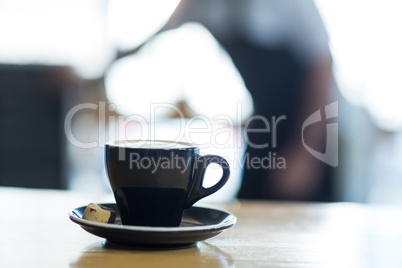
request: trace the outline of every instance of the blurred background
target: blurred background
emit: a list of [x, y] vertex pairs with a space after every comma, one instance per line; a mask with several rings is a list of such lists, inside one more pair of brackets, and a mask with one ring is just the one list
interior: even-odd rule
[[[242, 167], [236, 164], [245, 151], [244, 124], [256, 108], [248, 87], [230, 55], [217, 39], [224, 38], [235, 31], [221, 19], [230, 17], [220, 0], [215, 6], [177, 10], [180, 0], [52, 1], [0, 0], [0, 186], [7, 186], [79, 190], [103, 193], [109, 191], [103, 160], [103, 142], [121, 136], [136, 138], [148, 135], [162, 139], [174, 138], [183, 127], [194, 129], [227, 129], [216, 141], [223, 146], [228, 139], [236, 140], [236, 146], [201, 147], [203, 153], [217, 153], [229, 158], [233, 167], [233, 176], [223, 190], [210, 198], [216, 201], [228, 201], [235, 197], [240, 188], [242, 177]], [[339, 165], [330, 168], [333, 178], [334, 201], [402, 204], [402, 112], [401, 105], [402, 83], [400, 79], [402, 56], [402, 38], [398, 30], [402, 24], [400, 13], [402, 6], [399, 0], [301, 1], [300, 10], [313, 4], [321, 17], [323, 28], [315, 21], [305, 22], [310, 28], [294, 31], [290, 30], [289, 22], [296, 19], [309, 21], [307, 9], [302, 15], [286, 11], [292, 3], [288, 2], [282, 6], [275, 1], [250, 1], [252, 9], [260, 11], [244, 20], [269, 25], [266, 35], [249, 33], [255, 40], [275, 45], [285, 34], [293, 36], [288, 40], [303, 40], [317, 30], [317, 43], [325, 42], [332, 56], [333, 83], [330, 100], [339, 102]], [[192, 138], [199, 144], [207, 144], [210, 137], [202, 134]], [[213, 183], [219, 170], [210, 169], [206, 183]], [[185, 17], [189, 14], [208, 21], [204, 26]], [[179, 24], [170, 18], [173, 13], [189, 22]], [[300, 51], [303, 57], [312, 51], [314, 47], [307, 47]], [[178, 118], [183, 116], [189, 119], [184, 127]], [[214, 124], [206, 125], [207, 118]], [[297, 41], [306, 46], [309, 42]], [[218, 120], [217, 115], [226, 115]]]

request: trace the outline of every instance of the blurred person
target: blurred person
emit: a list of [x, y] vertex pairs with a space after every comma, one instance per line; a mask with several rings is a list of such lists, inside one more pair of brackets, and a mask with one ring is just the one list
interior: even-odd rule
[[[238, 194], [238, 198], [255, 199], [277, 199], [327, 201], [332, 201], [330, 176], [328, 176], [328, 167], [308, 153], [303, 146], [301, 136], [303, 122], [314, 112], [325, 107], [329, 102], [332, 85], [332, 60], [328, 45], [328, 36], [315, 5], [312, 0], [247, 0], [181, 0], [173, 14], [160, 32], [177, 28], [186, 23], [191, 22], [199, 23], [205, 27], [223, 47], [231, 57], [253, 98], [255, 118], [246, 125], [246, 130], [248, 142], [241, 188]], [[304, 142], [319, 152], [325, 151], [325, 124], [316, 124], [306, 131]], [[270, 168], [254, 167], [248, 162], [255, 158], [261, 159], [265, 157], [270, 157]], [[279, 168], [273, 163], [280, 158], [285, 161]], [[268, 147], [259, 149], [254, 146], [268, 144]], [[138, 48], [130, 52], [121, 54], [121, 56], [135, 52]]]

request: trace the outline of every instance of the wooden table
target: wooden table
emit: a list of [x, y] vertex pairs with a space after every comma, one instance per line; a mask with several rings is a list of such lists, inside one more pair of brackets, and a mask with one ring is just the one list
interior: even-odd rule
[[143, 250], [109, 245], [103, 239], [87, 233], [77, 225], [70, 221], [67, 215], [68, 211], [91, 202], [107, 202], [112, 201], [111, 197], [64, 191], [32, 190], [0, 187], [0, 267], [163, 267], [338, 267], [402, 267], [402, 208], [345, 203], [322, 204], [282, 202], [240, 202], [216, 206], [231, 211], [239, 218], [236, 226], [215, 237], [189, 248], [170, 250]]

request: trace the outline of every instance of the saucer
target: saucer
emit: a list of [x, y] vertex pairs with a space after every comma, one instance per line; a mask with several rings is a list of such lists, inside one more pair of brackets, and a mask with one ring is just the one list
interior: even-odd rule
[[82, 219], [83, 214], [86, 206], [79, 207], [69, 212], [69, 216], [72, 221], [80, 225], [83, 229], [92, 234], [107, 239], [108, 242], [127, 245], [145, 247], [180, 247], [195, 244], [195, 243], [215, 236], [221, 233], [225, 230], [233, 226], [236, 222], [236, 217], [232, 214], [222, 210], [200, 207], [191, 207], [184, 211], [180, 227], [154, 227], [140, 226], [122, 225], [120, 216], [116, 204], [110, 203], [100, 205], [110, 207], [116, 211], [116, 220], [114, 224], [99, 223]]

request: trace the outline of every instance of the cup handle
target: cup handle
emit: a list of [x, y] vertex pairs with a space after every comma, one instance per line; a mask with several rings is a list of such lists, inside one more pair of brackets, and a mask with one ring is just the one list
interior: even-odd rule
[[[201, 156], [197, 155], [193, 183], [189, 189], [189, 192], [187, 202], [185, 208], [188, 208], [201, 199], [207, 196], [212, 194], [222, 188], [229, 178], [230, 174], [230, 170], [229, 163], [222, 157], [215, 155], [209, 155]], [[206, 188], [202, 186], [206, 170], [209, 164], [215, 163], [220, 165], [223, 171], [222, 177], [220, 179], [216, 184], [210, 187]]]

